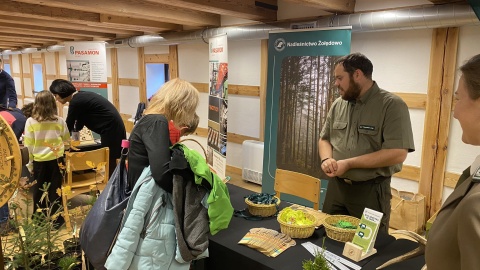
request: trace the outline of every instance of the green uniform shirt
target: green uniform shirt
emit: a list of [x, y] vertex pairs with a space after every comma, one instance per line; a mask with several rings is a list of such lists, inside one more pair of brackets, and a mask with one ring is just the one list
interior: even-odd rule
[[[366, 154], [378, 151], [382, 149], [406, 149], [410, 152], [414, 152], [414, 145], [413, 136], [408, 108], [404, 101], [397, 96], [387, 91], [380, 89], [374, 81], [373, 85], [357, 102], [351, 102], [344, 100], [340, 97], [334, 101], [327, 117], [322, 131], [320, 135], [322, 139], [330, 142], [333, 147], [333, 158], [337, 160], [341, 160]], [[340, 177], [357, 181], [364, 181], [372, 179], [379, 176], [390, 176], [401, 170], [402, 163], [393, 166], [368, 169], [351, 169]]]

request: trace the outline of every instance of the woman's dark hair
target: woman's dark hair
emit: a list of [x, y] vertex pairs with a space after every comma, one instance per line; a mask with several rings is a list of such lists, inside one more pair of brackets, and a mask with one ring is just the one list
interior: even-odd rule
[[21, 110], [25, 117], [28, 118], [32, 116], [33, 109], [34, 105], [33, 101], [32, 103], [25, 104], [22, 108]]
[[465, 64], [460, 67], [460, 71], [462, 72], [464, 80], [468, 93], [469, 97], [473, 100], [477, 100], [480, 96], [480, 54], [478, 54], [469, 59]]
[[343, 65], [345, 71], [350, 74], [351, 77], [357, 68], [358, 69], [362, 71], [365, 76], [366, 77], [371, 80], [372, 78], [373, 69], [373, 65], [371, 61], [364, 55], [360, 53], [353, 53], [346, 56], [342, 57], [336, 61], [336, 65], [341, 64]]
[[55, 94], [61, 97], [62, 99], [67, 97], [71, 95], [76, 92], [76, 89], [74, 85], [69, 81], [62, 79], [57, 79], [52, 82], [52, 83], [49, 88], [50, 92], [52, 92], [55, 96]]

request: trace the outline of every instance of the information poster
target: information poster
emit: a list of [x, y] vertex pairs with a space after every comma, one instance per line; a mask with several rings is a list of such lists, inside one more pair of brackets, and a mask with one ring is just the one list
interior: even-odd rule
[[208, 119], [207, 157], [207, 162], [212, 170], [224, 180], [226, 172], [227, 137], [227, 123], [228, 101], [228, 58], [227, 35], [220, 35], [209, 40], [209, 96]]
[[72, 82], [79, 91], [89, 91], [97, 93], [108, 99], [107, 79], [106, 56], [105, 42], [65, 42], [65, 48], [67, 72], [67, 79]]

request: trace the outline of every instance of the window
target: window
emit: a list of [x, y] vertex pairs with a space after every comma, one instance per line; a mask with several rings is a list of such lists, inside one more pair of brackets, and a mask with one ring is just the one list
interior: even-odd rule
[[146, 65], [146, 83], [147, 99], [150, 99], [165, 82], [168, 81], [168, 64], [156, 63], [149, 63], [147, 64]]
[[13, 75], [11, 73], [11, 69], [10, 64], [5, 63], [4, 66], [3, 70], [5, 70], [8, 74]]
[[46, 90], [44, 89], [43, 78], [43, 69], [42, 64], [33, 64], [33, 70], [34, 88], [33, 90], [35, 94], [43, 90]]

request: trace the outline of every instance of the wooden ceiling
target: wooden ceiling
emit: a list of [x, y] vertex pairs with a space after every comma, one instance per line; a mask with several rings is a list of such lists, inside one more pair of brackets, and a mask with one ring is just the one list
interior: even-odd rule
[[[140, 35], [216, 27], [220, 27], [220, 16], [223, 15], [262, 22], [277, 22], [277, 0], [155, 0], [0, 0], [0, 50], [18, 50], [24, 48], [39, 48], [62, 43], [66, 41], [76, 41], [109, 40]], [[345, 14], [354, 13], [355, 0], [282, 0], [306, 7], [314, 7], [332, 13]], [[466, 1], [444, 0], [430, 0], [434, 4], [439, 4]]]

